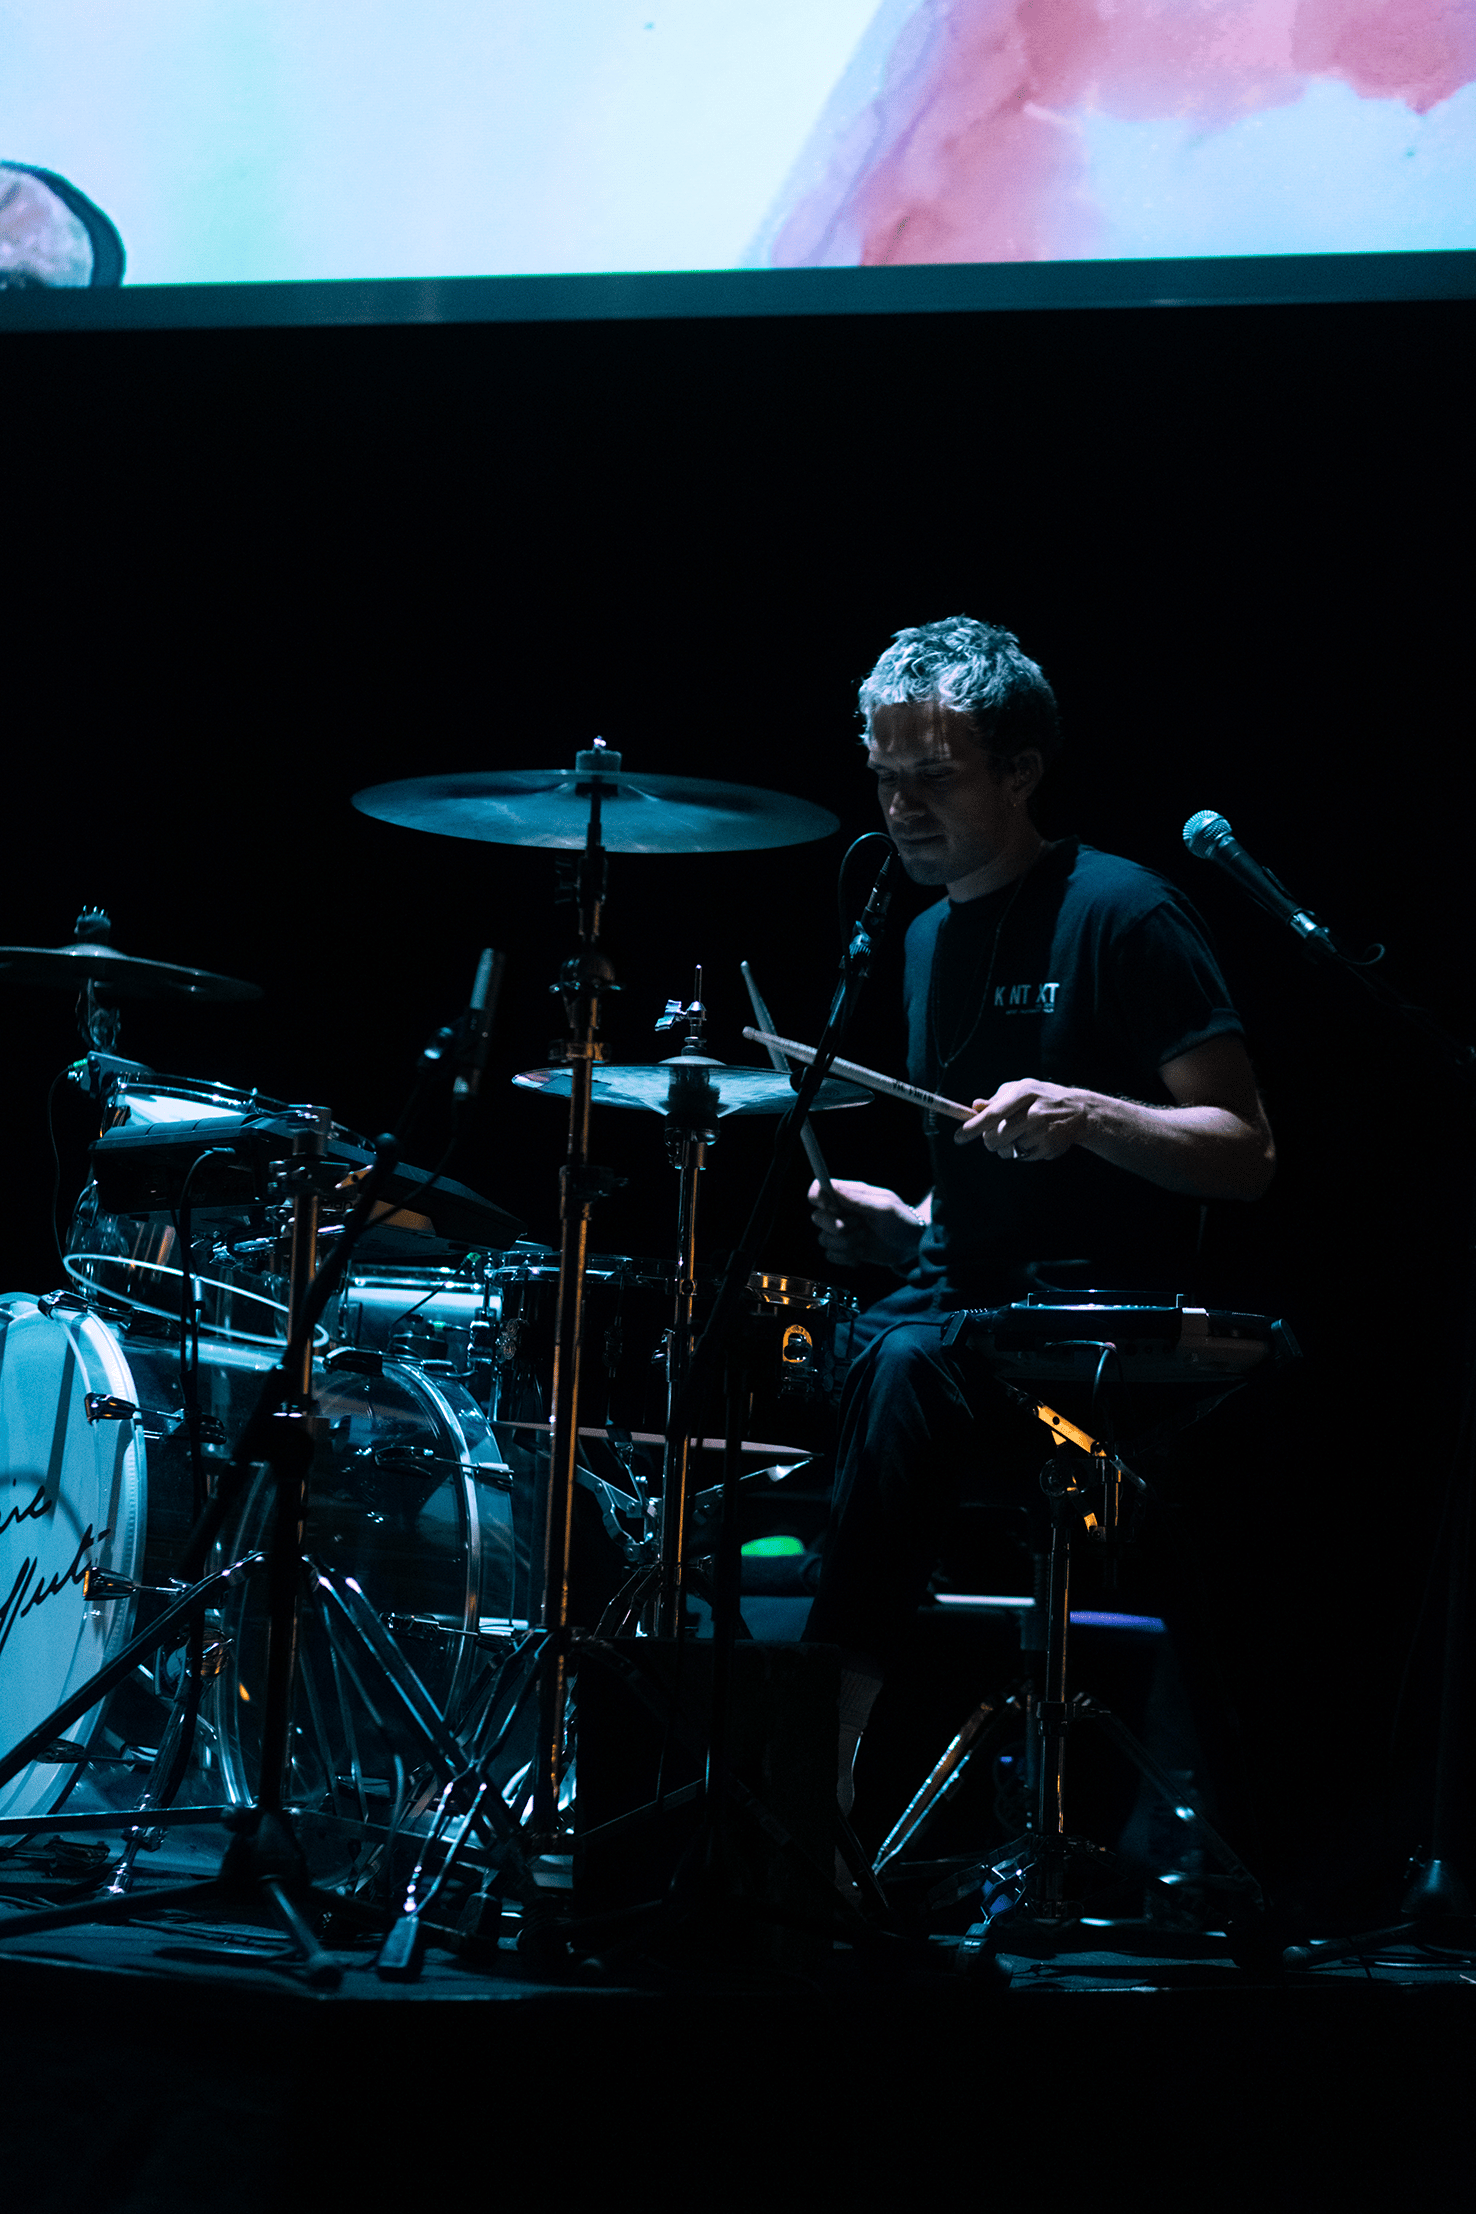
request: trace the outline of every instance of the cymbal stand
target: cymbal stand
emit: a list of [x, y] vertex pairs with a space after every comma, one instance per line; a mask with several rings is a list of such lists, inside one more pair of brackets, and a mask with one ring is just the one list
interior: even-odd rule
[[[659, 1031], [685, 1019], [688, 1034], [682, 1052], [667, 1064], [672, 1070], [665, 1122], [667, 1155], [679, 1172], [677, 1270], [672, 1333], [668, 1350], [668, 1424], [683, 1397], [691, 1353], [696, 1287], [696, 1220], [699, 1183], [707, 1148], [717, 1137], [717, 1103], [707, 1071], [715, 1064], [702, 1052], [705, 1011], [701, 999], [701, 970], [698, 966], [690, 1007], [672, 1001], [657, 1026]], [[663, 1488], [660, 1508], [654, 1632], [663, 1637], [677, 1636], [685, 1620], [685, 1553], [691, 1438], [668, 1427], [663, 1456]]]
[[569, 1585], [573, 1503], [578, 1452], [578, 1412], [589, 1222], [594, 1204], [626, 1180], [589, 1162], [589, 1138], [593, 1066], [603, 1053], [599, 1039], [601, 995], [618, 990], [611, 964], [598, 950], [608, 862], [601, 838], [601, 800], [616, 793], [621, 756], [599, 743], [576, 756], [577, 793], [590, 799], [588, 829], [576, 876], [581, 952], [566, 961], [557, 987], [571, 1035], [556, 1051], [571, 1071], [567, 1154], [560, 1176], [560, 1270], [557, 1302], [549, 1476], [544, 1527], [542, 1626], [547, 1635], [542, 1674], [538, 1747], [533, 1769], [532, 1831], [548, 1848], [558, 1833], [570, 1636]]

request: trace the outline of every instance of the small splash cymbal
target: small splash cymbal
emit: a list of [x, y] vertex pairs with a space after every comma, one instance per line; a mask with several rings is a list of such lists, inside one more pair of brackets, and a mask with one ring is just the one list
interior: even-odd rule
[[88, 982], [115, 998], [178, 999], [217, 1003], [254, 1000], [264, 996], [259, 985], [187, 967], [129, 956], [107, 943], [82, 941], [58, 948], [0, 946], [0, 983], [78, 991]]

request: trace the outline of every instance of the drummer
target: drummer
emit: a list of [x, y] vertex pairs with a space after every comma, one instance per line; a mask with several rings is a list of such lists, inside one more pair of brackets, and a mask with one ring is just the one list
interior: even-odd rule
[[850, 1812], [855, 1755], [875, 1699], [925, 1593], [966, 1475], [989, 1471], [991, 1445], [977, 1382], [940, 1342], [950, 1309], [999, 1304], [1052, 1283], [1051, 1264], [1070, 1259], [1080, 1284], [1171, 1289], [1192, 1262], [1204, 1202], [1258, 1199], [1274, 1174], [1274, 1146], [1237, 1016], [1199, 918], [1172, 885], [1145, 868], [1069, 839], [1044, 840], [1032, 819], [1031, 800], [1061, 745], [1055, 695], [1009, 631], [963, 616], [899, 631], [860, 689], [866, 748], [885, 824], [910, 878], [943, 894], [913, 922], [906, 937], [904, 990], [910, 1081], [975, 1108], [969, 1121], [930, 1126], [931, 1190], [915, 1203], [869, 1183], [836, 1179], [834, 1205], [811, 1185], [813, 1214], [829, 1261], [890, 1266], [904, 1283], [861, 1318], [866, 1348], [849, 1373], [842, 1406], [835, 1500], [818, 1596], [805, 1635], [842, 1648], [840, 1804]]

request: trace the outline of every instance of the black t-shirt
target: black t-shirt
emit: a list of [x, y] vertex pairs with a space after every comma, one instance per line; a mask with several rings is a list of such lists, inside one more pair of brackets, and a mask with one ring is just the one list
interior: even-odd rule
[[[911, 1081], [962, 1103], [989, 1096], [1007, 1080], [1032, 1077], [1159, 1105], [1172, 1105], [1160, 1066], [1212, 1038], [1242, 1031], [1200, 919], [1172, 884], [1140, 866], [1068, 839], [1045, 851], [1025, 878], [966, 904], [943, 899], [915, 920], [907, 935], [904, 989]], [[955, 1122], [941, 1121], [928, 1131], [933, 1169], [933, 1214], [912, 1279], [964, 1301], [992, 1297], [1021, 1262], [1078, 1259], [1091, 1264], [1088, 1280], [1103, 1286], [1170, 1285], [1193, 1251], [1199, 1202], [1162, 1189], [1075, 1146], [1057, 1162], [1023, 1163], [991, 1155], [982, 1144], [954, 1145]]]

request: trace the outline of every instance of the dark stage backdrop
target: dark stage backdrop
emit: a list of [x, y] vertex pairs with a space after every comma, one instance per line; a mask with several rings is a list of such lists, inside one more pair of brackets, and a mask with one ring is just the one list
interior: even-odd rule
[[[395, 1120], [426, 1033], [459, 1011], [484, 942], [509, 955], [489, 1096], [458, 1173], [554, 1235], [560, 1112], [502, 1081], [542, 1059], [556, 1027], [549, 988], [572, 931], [547, 855], [415, 837], [353, 813], [355, 788], [428, 770], [561, 764], [599, 732], [634, 766], [771, 785], [832, 806], [847, 838], [872, 823], [853, 710], [855, 684], [896, 626], [965, 609], [1012, 625], [1058, 686], [1070, 743], [1042, 818], [1171, 875], [1207, 915], [1247, 1020], [1283, 1156], [1273, 1194], [1255, 1210], [1214, 1210], [1205, 1254], [1213, 1288], [1291, 1320], [1310, 1357], [1298, 1379], [1206, 1434], [1193, 1510], [1228, 1626], [1227, 1671], [1249, 1738], [1269, 1861], [1298, 1882], [1347, 1887], [1421, 1842], [1420, 1761], [1430, 1650], [1419, 1647], [1388, 1799], [1378, 1798], [1450, 1443], [1468, 1128], [1455, 1082], [1349, 985], [1310, 972], [1286, 940], [1180, 844], [1186, 815], [1211, 806], [1355, 947], [1384, 938], [1392, 974], [1458, 1031], [1474, 1029], [1468, 934], [1469, 306], [1405, 305], [945, 317], [11, 337], [7, 344], [4, 581], [7, 831], [0, 941], [62, 943], [84, 902], [105, 903], [125, 949], [255, 979], [268, 996], [239, 1012], [128, 1011], [124, 1048], [158, 1067], [320, 1101], [366, 1132]], [[740, 958], [752, 958], [782, 1028], [816, 1032], [835, 968], [838, 839], [769, 856], [613, 861], [608, 940], [624, 989], [611, 1040], [619, 1058], [655, 1059], [654, 1017], [703, 962], [716, 1052], [745, 1060]], [[77, 1046], [65, 1001], [16, 992], [5, 998], [6, 1277], [29, 1289], [53, 1284], [45, 1091]], [[674, 1192], [656, 1121], [597, 1114], [596, 1154], [631, 1178], [597, 1219], [596, 1249], [654, 1255], [671, 1243]], [[908, 1111], [877, 1104], [827, 1124], [835, 1170], [920, 1190], [924, 1158]], [[734, 1238], [762, 1168], [767, 1132], [729, 1123], [711, 1157], [701, 1221], [710, 1258]], [[861, 1027], [857, 1057], [900, 1068], [898, 927]], [[772, 1239], [772, 1267], [819, 1268], [798, 1184]], [[62, 1097], [63, 1202], [84, 1172], [82, 1103]], [[432, 1113], [412, 1144], [425, 1159], [442, 1140]]]

